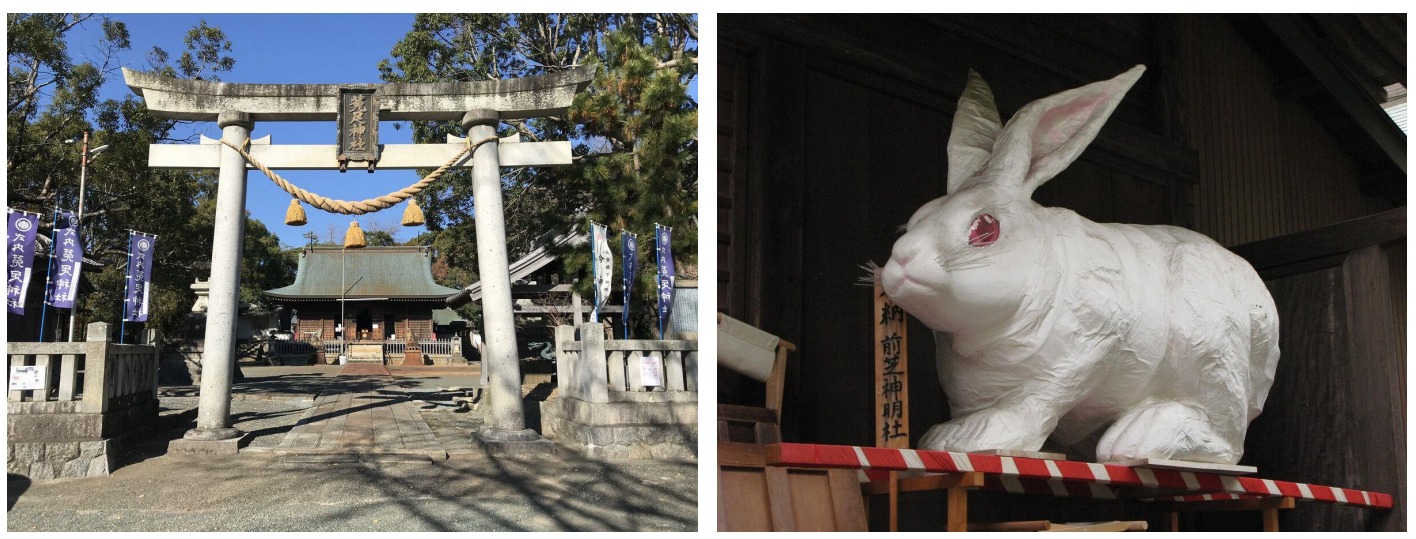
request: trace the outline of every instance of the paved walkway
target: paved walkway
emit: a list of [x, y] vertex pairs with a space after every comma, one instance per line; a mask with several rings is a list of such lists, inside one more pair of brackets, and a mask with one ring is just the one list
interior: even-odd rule
[[[482, 428], [487, 407], [458, 413], [450, 400], [477, 386], [477, 367], [389, 366], [393, 381], [375, 365], [276, 367], [242, 365], [246, 380], [233, 387], [232, 425], [249, 434], [237, 456], [217, 458], [167, 454], [168, 443], [196, 426], [197, 387], [161, 387], [163, 409], [152, 435], [139, 439], [111, 477], [32, 482], [24, 476], [9, 475], [6, 531], [132, 532], [177, 531], [271, 532], [588, 531], [694, 531], [698, 526], [698, 463], [671, 461], [598, 461], [568, 449], [554, 455], [492, 456], [479, 449], [471, 434]], [[318, 446], [277, 456], [274, 452], [298, 424], [309, 427], [345, 415], [343, 432], [360, 413], [406, 410], [409, 406], [433, 431], [449, 459], [398, 459], [374, 452], [386, 424], [372, 416], [362, 438], [375, 440], [372, 445], [346, 444], [329, 429], [320, 433], [344, 448], [319, 455]], [[340, 398], [342, 385], [362, 382], [345, 405], [311, 413], [310, 407]], [[394, 422], [402, 439], [409, 417]], [[352, 455], [359, 461], [322, 461]]]
[[315, 398], [314, 405], [303, 414], [295, 426], [273, 451], [286, 462], [347, 462], [360, 461], [439, 460], [447, 458], [447, 453], [421, 415], [384, 366], [376, 364], [348, 364]]

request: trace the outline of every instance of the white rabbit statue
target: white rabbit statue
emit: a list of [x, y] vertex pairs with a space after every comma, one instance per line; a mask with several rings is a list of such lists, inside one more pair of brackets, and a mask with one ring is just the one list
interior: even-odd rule
[[938, 370], [954, 419], [931, 428], [920, 441], [921, 448], [964, 452], [995, 449], [1038, 451], [1049, 437], [1065, 447], [1096, 440], [1095, 457], [1103, 462], [1148, 458], [1234, 464], [1242, 455], [1246, 428], [1261, 410], [1273, 380], [1279, 354], [1277, 311], [1263, 282], [1248, 263], [1201, 234], [1178, 227], [1094, 223], [1067, 209], [1042, 207], [1030, 199], [1035, 189], [1069, 165], [1088, 145], [1145, 67], [1140, 65], [1114, 78], [1031, 102], [1002, 126], [989, 87], [972, 71], [956, 113], [948, 146], [948, 194], [916, 210], [879, 276], [888, 296], [936, 332]]

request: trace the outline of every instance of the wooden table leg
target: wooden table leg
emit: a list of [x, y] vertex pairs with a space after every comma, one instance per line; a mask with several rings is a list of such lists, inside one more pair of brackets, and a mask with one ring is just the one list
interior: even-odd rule
[[1262, 510], [1263, 526], [1263, 532], [1279, 532], [1278, 508], [1266, 508]]
[[950, 532], [964, 532], [968, 530], [967, 507], [967, 489], [960, 487], [947, 488], [947, 525], [946, 530]]
[[1280, 531], [1278, 515], [1280, 510], [1292, 509], [1295, 505], [1295, 499], [1291, 497], [1267, 497], [1224, 500], [1177, 502], [1162, 502], [1160, 507], [1167, 515], [1172, 531], [1178, 531], [1178, 512], [1234, 511], [1260, 511], [1263, 524], [1263, 531], [1268, 532]]
[[888, 482], [889, 480], [888, 504], [889, 502], [889, 531], [894, 532], [898, 532], [898, 505], [899, 491], [898, 472], [890, 472]]

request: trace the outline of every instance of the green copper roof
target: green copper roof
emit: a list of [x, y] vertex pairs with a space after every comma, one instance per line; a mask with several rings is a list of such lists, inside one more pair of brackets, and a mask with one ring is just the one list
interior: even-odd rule
[[431, 258], [426, 248], [410, 246], [368, 247], [360, 249], [344, 249], [337, 247], [308, 247], [301, 255], [294, 283], [286, 287], [265, 291], [266, 296], [281, 299], [337, 299], [341, 297], [341, 281], [347, 290], [342, 296], [346, 298], [430, 299], [441, 300], [459, 290], [435, 284], [431, 275]]
[[444, 308], [431, 311], [431, 318], [436, 325], [451, 325], [457, 322], [461, 322], [466, 323], [466, 320], [462, 318], [452, 308]]

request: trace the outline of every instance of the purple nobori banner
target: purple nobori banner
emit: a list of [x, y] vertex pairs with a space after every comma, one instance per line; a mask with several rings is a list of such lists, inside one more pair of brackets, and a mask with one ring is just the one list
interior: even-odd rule
[[612, 286], [612, 272], [613, 268], [612, 255], [608, 241], [608, 231], [606, 226], [591, 222], [592, 240], [592, 260], [595, 295], [593, 302], [592, 319], [593, 323], [600, 323], [598, 316], [600, 309], [608, 302]]
[[670, 319], [671, 309], [674, 293], [674, 284], [675, 274], [671, 244], [672, 228], [656, 224], [656, 247], [658, 267], [658, 289], [660, 339], [666, 338], [665, 327]]
[[622, 239], [623, 273], [622, 285], [624, 305], [622, 315], [625, 339], [629, 339], [629, 321], [632, 289], [638, 268], [638, 256], [637, 235], [623, 230], [620, 235]]
[[73, 308], [79, 282], [80, 272], [82, 268], [83, 252], [78, 233], [77, 220], [72, 212], [61, 212], [56, 220], [54, 242], [50, 250], [53, 267], [46, 303], [57, 308]]
[[9, 313], [20, 315], [24, 315], [24, 306], [32, 271], [35, 238], [41, 216], [7, 208], [7, 304]]
[[124, 321], [147, 321], [149, 312], [149, 294], [152, 266], [154, 259], [156, 236], [137, 232], [130, 232], [129, 262], [124, 303]]

